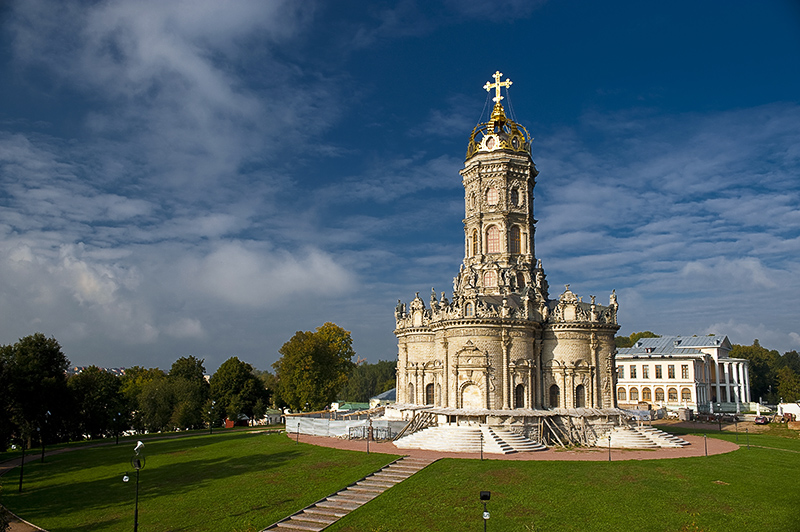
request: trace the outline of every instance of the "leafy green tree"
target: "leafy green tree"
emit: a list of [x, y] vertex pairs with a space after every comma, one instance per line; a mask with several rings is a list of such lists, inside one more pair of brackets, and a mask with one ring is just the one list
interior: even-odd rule
[[120, 390], [121, 382], [119, 377], [100, 369], [95, 366], [91, 366], [80, 373], [69, 378], [67, 384], [72, 396], [75, 415], [74, 424], [77, 429], [77, 436], [84, 435], [94, 438], [109, 436], [116, 432], [115, 419], [123, 408], [124, 400]]
[[780, 368], [787, 367], [791, 369], [795, 374], [800, 375], [800, 354], [795, 350], [784, 353], [778, 364]]
[[253, 367], [249, 364], [241, 361], [236, 357], [232, 357], [221, 364], [210, 380], [210, 387], [211, 397], [215, 404], [215, 412], [219, 419], [226, 418], [236, 420], [239, 414], [244, 414], [249, 417], [253, 417], [253, 409], [256, 403], [260, 399], [265, 402], [269, 401], [268, 393], [262, 382], [254, 373]]
[[662, 337], [650, 331], [644, 331], [642, 332], [636, 332], [627, 337], [623, 336], [619, 336], [615, 337], [615, 344], [617, 348], [625, 348], [634, 346], [639, 339], [644, 338], [657, 338]]
[[301, 411], [307, 403], [313, 411], [322, 409], [329, 405], [347, 382], [348, 375], [353, 367], [352, 357], [356, 354], [352, 348], [352, 340], [349, 332], [332, 323], [326, 323], [313, 332], [298, 332], [278, 350], [282, 356], [273, 366], [276, 372], [280, 397], [292, 410]]
[[180, 358], [174, 362], [168, 375], [174, 396], [175, 403], [171, 420], [172, 426], [185, 429], [202, 427], [204, 420], [204, 406], [210, 397], [209, 385], [204, 376], [205, 372], [204, 361], [192, 356]]
[[789, 367], [783, 367], [777, 371], [777, 391], [779, 396], [786, 402], [795, 402], [800, 401], [800, 376]]
[[139, 410], [144, 427], [151, 432], [159, 432], [172, 429], [172, 418], [176, 403], [174, 383], [162, 375], [144, 384], [139, 395]]
[[379, 361], [375, 364], [365, 363], [354, 366], [348, 378], [348, 382], [339, 395], [339, 399], [344, 401], [365, 402], [376, 395], [395, 387], [396, 377], [396, 361]]
[[278, 381], [276, 375], [268, 371], [255, 369], [254, 373], [261, 381], [263, 386], [267, 391], [271, 401], [269, 404], [274, 408], [282, 408], [287, 406], [280, 398], [278, 388]]
[[6, 413], [0, 420], [9, 425], [0, 430], [0, 435], [11, 433], [24, 445], [30, 447], [33, 435], [45, 427], [52, 434], [57, 434], [64, 429], [57, 427], [59, 423], [67, 418], [69, 410], [66, 373], [70, 360], [62, 353], [60, 344], [53, 338], [47, 338], [40, 332], [20, 339], [16, 344], [0, 347], [0, 357], [2, 361], [3, 396]]
[[143, 432], [146, 428], [140, 400], [144, 387], [153, 380], [164, 378], [165, 376], [164, 372], [157, 368], [145, 368], [138, 366], [134, 366], [125, 370], [125, 374], [121, 379], [121, 390], [124, 400], [126, 411], [130, 413], [131, 419], [131, 426], [138, 432]]
[[733, 358], [743, 358], [749, 360], [749, 372], [751, 396], [755, 401], [763, 399], [770, 403], [775, 403], [778, 398], [776, 377], [780, 356], [776, 350], [769, 350], [761, 346], [757, 338], [751, 346], [746, 346], [734, 344], [728, 355]]

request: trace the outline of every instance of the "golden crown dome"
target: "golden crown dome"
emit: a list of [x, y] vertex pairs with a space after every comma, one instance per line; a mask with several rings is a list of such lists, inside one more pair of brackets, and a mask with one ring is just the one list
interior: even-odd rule
[[501, 87], [508, 87], [513, 83], [508, 79], [500, 82], [502, 75], [498, 70], [494, 75], [495, 83], [487, 82], [483, 87], [487, 92], [495, 88], [495, 96], [493, 100], [495, 104], [489, 121], [478, 125], [474, 128], [469, 141], [466, 157], [467, 160], [479, 152], [490, 152], [501, 150], [531, 154], [531, 143], [532, 139], [525, 127], [507, 118], [501, 102], [503, 98], [500, 94]]

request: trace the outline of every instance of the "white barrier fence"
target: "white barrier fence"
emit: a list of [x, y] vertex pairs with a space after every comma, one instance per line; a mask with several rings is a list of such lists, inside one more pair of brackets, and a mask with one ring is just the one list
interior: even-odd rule
[[[287, 416], [285, 426], [288, 433], [292, 434], [299, 433], [307, 435], [346, 438], [364, 438], [369, 430], [370, 423], [367, 419], [355, 420], [335, 420], [295, 416]], [[405, 426], [406, 422], [381, 419], [372, 419], [373, 439], [390, 439]]]

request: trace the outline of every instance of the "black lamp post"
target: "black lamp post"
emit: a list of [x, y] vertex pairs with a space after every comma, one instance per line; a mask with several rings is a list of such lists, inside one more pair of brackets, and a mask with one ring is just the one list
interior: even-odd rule
[[213, 416], [215, 401], [212, 401], [211, 404], [209, 411], [209, 433], [213, 435], [213, 424], [214, 418]]
[[[135, 454], [131, 459], [131, 465], [136, 472], [135, 508], [134, 515], [134, 532], [138, 532], [138, 507], [139, 485], [139, 471], [145, 467], [145, 457], [138, 454], [143, 450], [144, 446], [143, 442], [138, 441], [134, 450]], [[126, 473], [123, 477], [123, 482], [128, 482], [129, 478]]]
[[491, 494], [490, 491], [480, 491], [480, 499], [483, 504], [483, 515], [482, 515], [484, 522], [484, 532], [486, 532], [487, 528], [487, 522], [490, 518], [490, 514], [487, 509], [487, 503], [490, 499]]
[[48, 410], [45, 414], [44, 418], [44, 422], [41, 428], [40, 435], [42, 448], [41, 455], [41, 463], [45, 462], [44, 461], [45, 449], [45, 438], [47, 423], [48, 419], [51, 414], [52, 413]]

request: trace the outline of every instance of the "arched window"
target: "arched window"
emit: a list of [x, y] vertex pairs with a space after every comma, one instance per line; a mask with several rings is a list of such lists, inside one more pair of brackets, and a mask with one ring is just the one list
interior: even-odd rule
[[686, 402], [690, 402], [692, 401], [691, 390], [688, 388], [683, 388], [681, 391], [681, 397], [682, 401]]
[[668, 401], [671, 402], [677, 402], [678, 400], [678, 393], [676, 388], [672, 387], [668, 389]]
[[638, 401], [639, 399], [638, 388], [634, 387], [630, 389], [629, 393], [630, 401]]
[[479, 251], [478, 231], [475, 229], [473, 229], [472, 234], [472, 256], [474, 256], [478, 255]]
[[582, 408], [586, 406], [585, 395], [585, 387], [582, 385], [578, 385], [575, 390], [575, 408]]
[[489, 270], [484, 273], [484, 288], [489, 287], [489, 288], [497, 286], [497, 276], [495, 271]]
[[499, 198], [497, 189], [493, 187], [489, 187], [486, 193], [486, 200], [488, 205], [492, 206], [497, 205]]
[[556, 408], [560, 406], [560, 390], [558, 386], [554, 384], [550, 387], [549, 392], [549, 404], [551, 408]]
[[523, 384], [518, 384], [515, 388], [514, 396], [515, 400], [514, 408], [525, 408], [525, 388]]
[[525, 286], [525, 281], [524, 276], [523, 274], [518, 272], [516, 276], [517, 282], [517, 291], [522, 291], [522, 290]]
[[415, 392], [413, 383], [409, 383], [408, 386], [408, 395], [407, 399], [409, 403], [414, 404], [416, 403]]
[[660, 388], [660, 387], [655, 389], [655, 400], [658, 402], [663, 402], [664, 400], [664, 392], [663, 388]]
[[514, 206], [518, 206], [519, 204], [519, 192], [517, 188], [512, 188], [510, 192], [510, 203]]
[[520, 230], [518, 226], [515, 225], [511, 227], [509, 243], [510, 252], [516, 254], [521, 253], [521, 234]]
[[618, 401], [626, 401], [627, 397], [625, 388], [621, 387], [619, 388], [618, 389]]
[[487, 253], [500, 253], [500, 232], [497, 226], [491, 225], [493, 226], [488, 227], [486, 231]]
[[642, 400], [648, 402], [652, 401], [651, 395], [651, 391], [649, 387], [646, 387], [642, 389]]
[[467, 303], [465, 306], [465, 317], [474, 317], [475, 313], [474, 312], [474, 307], [473, 303]]
[[425, 404], [430, 405], [434, 405], [434, 392], [435, 388], [433, 383], [426, 384], [425, 393]]

